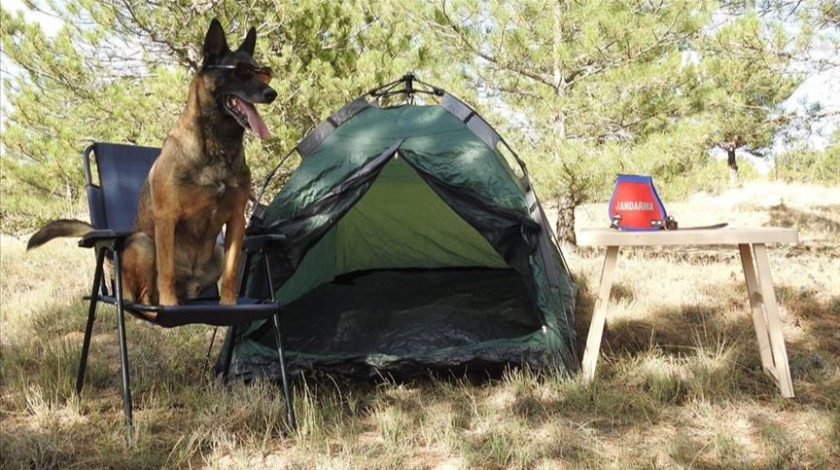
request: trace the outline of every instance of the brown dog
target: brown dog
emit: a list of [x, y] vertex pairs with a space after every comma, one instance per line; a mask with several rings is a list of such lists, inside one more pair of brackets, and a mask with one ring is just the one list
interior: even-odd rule
[[[205, 37], [203, 65], [192, 81], [186, 108], [165, 141], [160, 154], [153, 165], [142, 189], [133, 233], [127, 240], [122, 259], [123, 296], [126, 300], [148, 304], [174, 305], [196, 296], [221, 278], [220, 294], [222, 304], [234, 304], [237, 297], [236, 277], [245, 228], [245, 211], [251, 188], [251, 174], [244, 157], [243, 138], [245, 129], [249, 129], [263, 140], [268, 134], [268, 129], [254, 107], [254, 103], [271, 103], [278, 94], [268, 86], [272, 74], [268, 68], [256, 66], [253, 60], [257, 31], [252, 27], [240, 47], [234, 51], [229, 50], [221, 24], [214, 18]], [[38, 231], [29, 239], [28, 250], [57, 237], [81, 236], [93, 229], [88, 223], [69, 220], [56, 220]], [[224, 249], [215, 242], [224, 225], [225, 231]]]

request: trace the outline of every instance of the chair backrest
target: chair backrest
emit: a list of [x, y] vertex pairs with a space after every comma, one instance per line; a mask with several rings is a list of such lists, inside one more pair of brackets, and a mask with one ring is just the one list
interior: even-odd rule
[[[107, 143], [94, 143], [84, 150], [83, 156], [86, 186], [91, 224], [97, 229], [108, 229], [117, 232], [128, 232], [132, 230], [137, 211], [141, 189], [154, 162], [161, 152], [159, 148]], [[201, 297], [218, 297], [217, 287], [213, 285], [201, 293]], [[113, 286], [103, 283], [103, 294], [108, 295], [109, 289], [113, 292]]]
[[94, 143], [85, 150], [83, 155], [87, 194], [91, 221], [96, 229], [110, 229], [118, 232], [131, 231], [137, 211], [140, 191], [154, 161], [161, 152], [158, 148], [106, 143]]

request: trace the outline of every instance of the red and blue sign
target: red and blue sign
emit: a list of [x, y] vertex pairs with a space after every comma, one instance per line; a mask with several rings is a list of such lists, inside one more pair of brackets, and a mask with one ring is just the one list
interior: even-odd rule
[[648, 175], [618, 175], [613, 193], [609, 202], [608, 211], [612, 227], [629, 231], [650, 231], [664, 229], [667, 218], [667, 213], [653, 185], [652, 177]]

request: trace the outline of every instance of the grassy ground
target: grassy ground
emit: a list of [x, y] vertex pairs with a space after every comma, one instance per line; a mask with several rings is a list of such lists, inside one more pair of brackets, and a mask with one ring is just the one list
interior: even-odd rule
[[[204, 359], [211, 329], [198, 326], [165, 331], [131, 319], [128, 324], [137, 432], [135, 448], [124, 447], [115, 326], [112, 316], [103, 312], [95, 330], [85, 390], [79, 400], [72, 393], [86, 312], [80, 298], [88, 289], [93, 256], [68, 240], [25, 254], [23, 239], [2, 236], [0, 343], [0, 468], [19, 468], [701, 468], [840, 468], [840, 189], [756, 184], [718, 196], [701, 195], [667, 207], [683, 226], [724, 221], [743, 226], [794, 226], [800, 230], [800, 245], [772, 247], [770, 256], [797, 397], [783, 400], [770, 380], [762, 373], [736, 250], [667, 250], [623, 251], [613, 294], [614, 314], [609, 320], [596, 380], [589, 386], [576, 379], [517, 369], [480, 383], [458, 378], [400, 383], [352, 383], [329, 377], [310, 378], [294, 384], [300, 432], [284, 436], [281, 393], [270, 383], [221, 385], [204, 371]], [[566, 253], [581, 289], [577, 319], [579, 339], [585, 339], [603, 252]], [[605, 225], [605, 206], [598, 204], [582, 208], [578, 214], [580, 227]]]

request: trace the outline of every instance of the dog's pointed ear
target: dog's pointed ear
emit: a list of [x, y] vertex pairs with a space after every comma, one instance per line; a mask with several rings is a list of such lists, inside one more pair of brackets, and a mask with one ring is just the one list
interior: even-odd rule
[[216, 63], [226, 54], [230, 51], [227, 44], [224, 31], [219, 21], [214, 18], [211, 22], [205, 38], [203, 56], [205, 66]]
[[243, 42], [239, 47], [239, 51], [247, 52], [249, 55], [253, 57], [255, 49], [256, 35], [256, 29], [253, 27], [251, 27], [248, 32]]

